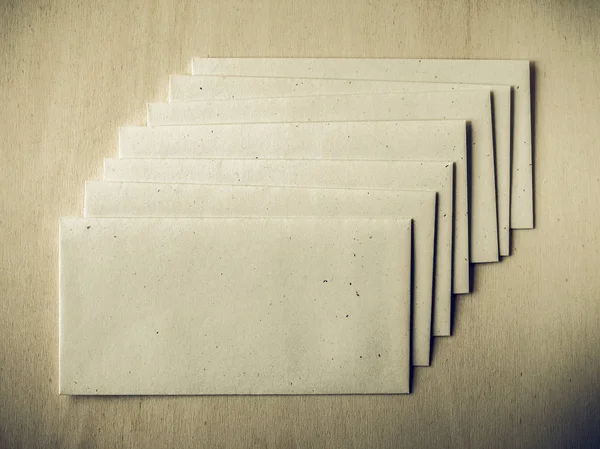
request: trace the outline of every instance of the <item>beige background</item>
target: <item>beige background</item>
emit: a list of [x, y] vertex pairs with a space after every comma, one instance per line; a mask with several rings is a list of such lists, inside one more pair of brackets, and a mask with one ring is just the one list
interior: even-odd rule
[[[600, 194], [600, 3], [594, 0], [543, 0], [345, 1], [202, 1], [185, 3], [141, 0], [73, 1], [0, 0], [0, 446], [5, 447], [310, 447], [598, 447], [600, 443], [600, 291], [597, 201]], [[416, 370], [411, 397], [187, 397], [77, 398], [57, 396], [57, 220], [60, 215], [79, 215], [82, 211], [84, 181], [101, 175], [102, 158], [116, 156], [118, 125], [144, 123], [146, 102], [166, 100], [169, 73], [188, 73], [192, 56], [318, 56], [524, 58], [536, 60], [536, 230], [514, 232], [514, 255], [498, 264], [476, 268], [476, 293], [457, 302], [455, 337], [437, 340], [432, 368]]]

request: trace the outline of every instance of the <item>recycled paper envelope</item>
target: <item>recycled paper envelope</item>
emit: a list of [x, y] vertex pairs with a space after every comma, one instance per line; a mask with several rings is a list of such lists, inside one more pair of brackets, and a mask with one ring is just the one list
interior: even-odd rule
[[531, 115], [530, 62], [526, 60], [458, 60], [424, 59], [357, 59], [271, 58], [195, 58], [193, 62], [193, 75], [229, 75], [356, 79], [410, 81], [418, 82], [498, 84], [512, 86], [513, 118], [513, 139], [511, 189], [511, 228], [533, 228], [532, 120]]
[[471, 248], [471, 262], [498, 262], [498, 238], [494, 157], [490, 94], [484, 91], [463, 91], [459, 92], [436, 92], [364, 95], [330, 95], [324, 96], [202, 101], [198, 102], [154, 103], [148, 105], [148, 125], [171, 125], [229, 123], [321, 121], [428, 119], [460, 118], [471, 120], [471, 151], [470, 155], [472, 166], [483, 168], [484, 174], [471, 173], [472, 228], [471, 241], [476, 243]]
[[[283, 160], [185, 159], [105, 159], [105, 181], [173, 183], [292, 186], [336, 188], [410, 190], [432, 190], [437, 192], [437, 233], [435, 259], [434, 303], [442, 306], [434, 308], [433, 335], [444, 336], [450, 333], [450, 306], [452, 287], [453, 243], [453, 165], [447, 162], [365, 161]], [[468, 275], [469, 265], [463, 257], [466, 253], [454, 252], [458, 266], [453, 272]], [[466, 229], [459, 232], [466, 234]]]
[[100, 219], [65, 218], [60, 223], [59, 389], [62, 394], [92, 395], [301, 394], [407, 393], [409, 389], [410, 268], [411, 238], [409, 221], [388, 219]]
[[[390, 161], [423, 159], [441, 161], [453, 161], [455, 165], [455, 195], [454, 266], [453, 293], [469, 293], [469, 214], [467, 174], [465, 121], [437, 121], [403, 122], [349, 122], [231, 125], [208, 125], [165, 127], [121, 127], [119, 134], [120, 156], [124, 158], [140, 157], [209, 158], [221, 157], [236, 158], [275, 158], [332, 160], [359, 159]], [[408, 188], [393, 176], [395, 187]], [[260, 184], [260, 178], [252, 178], [252, 184]], [[387, 187], [379, 183], [372, 186], [366, 185], [362, 187]], [[137, 179], [124, 178], [114, 180], [130, 181]], [[230, 183], [236, 183], [239, 177], [234, 177]], [[146, 174], [156, 173], [149, 169]], [[209, 177], [210, 171], [203, 174]], [[154, 178], [158, 182], [164, 179]]]
[[[414, 285], [413, 346], [412, 359], [414, 365], [427, 366], [430, 360], [435, 229], [435, 193], [415, 191], [408, 192], [394, 191], [307, 188], [179, 184], [87, 182], [85, 197], [85, 216], [90, 217], [258, 217], [274, 216], [305, 217], [365, 217], [404, 217], [414, 219]], [[439, 304], [446, 309], [443, 317], [449, 321], [451, 312], [449, 304]]]
[[[125, 158], [187, 158], [255, 158], [339, 160], [355, 159], [384, 161], [421, 160], [452, 161], [455, 165], [455, 208], [453, 293], [469, 293], [469, 214], [467, 174], [465, 121], [434, 121], [402, 122], [348, 122], [230, 125], [208, 125], [165, 127], [121, 127], [119, 134], [120, 157]], [[259, 178], [253, 178], [253, 184], [261, 184]], [[370, 187], [387, 187], [380, 183]], [[125, 177], [117, 180], [137, 180]], [[236, 183], [238, 178], [234, 177], [231, 183]]]
[[499, 239], [500, 256], [508, 256], [510, 252], [510, 188], [511, 166], [510, 162], [511, 152], [511, 86], [466, 84], [421, 83], [409, 82], [326, 79], [246, 77], [241, 76], [170, 76], [170, 101], [189, 101], [244, 98], [258, 98], [336, 94], [417, 92], [486, 89], [494, 92], [492, 101], [496, 168]]

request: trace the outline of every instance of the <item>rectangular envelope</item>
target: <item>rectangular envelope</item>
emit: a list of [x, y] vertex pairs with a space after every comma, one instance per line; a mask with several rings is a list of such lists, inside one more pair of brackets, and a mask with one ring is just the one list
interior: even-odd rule
[[472, 166], [483, 168], [485, 174], [479, 175], [473, 171], [470, 176], [471, 186], [472, 221], [471, 239], [478, 244], [471, 246], [471, 263], [497, 262], [499, 255], [493, 137], [490, 95], [487, 91], [464, 91], [460, 92], [440, 92], [358, 95], [334, 95], [307, 97], [294, 97], [171, 103], [152, 103], [148, 105], [148, 124], [153, 125], [178, 125], [193, 124], [321, 121], [447, 119], [451, 118], [469, 120], [471, 125], [470, 157]]
[[[450, 334], [450, 315], [441, 315], [444, 311], [449, 314], [452, 288], [453, 258], [453, 165], [446, 162], [364, 161], [287, 160], [181, 159], [105, 159], [104, 177], [105, 181], [171, 183], [290, 186], [333, 188], [402, 190], [433, 190], [437, 192], [437, 214], [434, 296], [435, 303], [444, 305], [434, 309], [433, 335], [441, 336]], [[468, 278], [469, 265], [464, 259], [466, 252], [454, 250], [454, 260], [458, 264], [453, 273]], [[467, 234], [467, 229], [461, 229], [459, 234]]]
[[[279, 124], [222, 125], [207, 125], [164, 127], [123, 127], [119, 133], [119, 149], [121, 158], [219, 158], [274, 159], [404, 161], [409, 160], [452, 161], [455, 165], [455, 201], [454, 260], [453, 293], [469, 293], [469, 231], [469, 213], [465, 121], [415, 121], [387, 122], [376, 122], [283, 123]], [[485, 228], [496, 226], [492, 217], [485, 217], [488, 221]], [[364, 187], [386, 187], [382, 182]], [[252, 178], [252, 184], [260, 184], [260, 178]], [[230, 167], [236, 163], [227, 164], [223, 162], [220, 167]], [[470, 245], [476, 245], [480, 242], [471, 240]], [[390, 188], [400, 184], [398, 179]], [[396, 178], [387, 176], [387, 182]], [[207, 176], [211, 176], [211, 172], [203, 172]], [[361, 177], [370, 175], [356, 173]], [[478, 167], [472, 167], [479, 174]], [[232, 183], [240, 179], [234, 177]]]
[[410, 254], [410, 221], [383, 219], [94, 219], [67, 218], [60, 221], [59, 389], [62, 394], [100, 395], [181, 394], [300, 394], [407, 393], [409, 389]]
[[221, 99], [258, 98], [343, 94], [417, 92], [442, 91], [453, 91], [485, 89], [494, 91], [492, 97], [497, 193], [499, 240], [500, 256], [508, 256], [510, 252], [510, 188], [511, 166], [510, 162], [511, 152], [511, 86], [472, 84], [455, 84], [357, 80], [294, 78], [275, 78], [232, 76], [202, 76], [170, 76], [170, 101], [195, 101]]
[[409, 81], [418, 82], [497, 84], [512, 86], [513, 104], [513, 136], [511, 188], [511, 228], [533, 228], [532, 116], [531, 118], [530, 62], [526, 60], [475, 60], [407, 59], [279, 58], [194, 58], [192, 65], [193, 75], [229, 75], [355, 79]]
[[[430, 361], [435, 230], [435, 192], [407, 191], [394, 191], [304, 188], [181, 184], [87, 182], [85, 197], [85, 217], [265, 217], [269, 216], [292, 217], [394, 217], [412, 218], [414, 222], [413, 285], [414, 298], [412, 360], [415, 366], [428, 366]], [[439, 304], [441, 324], [450, 331], [451, 303]]]

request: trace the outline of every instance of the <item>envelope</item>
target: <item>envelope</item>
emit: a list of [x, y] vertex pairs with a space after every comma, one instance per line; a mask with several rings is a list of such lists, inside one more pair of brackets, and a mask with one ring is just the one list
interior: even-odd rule
[[[440, 315], [443, 309], [448, 313], [451, 299], [453, 266], [453, 168], [450, 162], [365, 161], [275, 160], [156, 159], [105, 159], [105, 181], [172, 183], [290, 186], [333, 188], [411, 190], [432, 190], [437, 192], [437, 230], [434, 293], [435, 303], [445, 305], [436, 309], [433, 325], [433, 334], [442, 336], [451, 334], [449, 315]], [[469, 264], [463, 260], [467, 252], [454, 250], [454, 260], [458, 263], [453, 274], [468, 278]], [[460, 235], [466, 235], [467, 229], [460, 229]]]
[[[384, 161], [397, 160], [419, 160], [452, 161], [455, 165], [455, 207], [454, 264], [453, 293], [469, 293], [469, 283], [469, 215], [465, 121], [456, 121], [383, 122], [346, 122], [231, 125], [213, 125], [158, 127], [121, 127], [119, 134], [119, 150], [124, 165], [128, 158], [212, 158], [216, 157], [258, 159], [269, 158], [335, 160], [359, 159]], [[389, 177], [385, 179], [395, 179], [389, 188], [395, 188], [401, 180]], [[388, 187], [379, 182], [373, 186], [363, 185], [363, 187]], [[152, 173], [158, 167], [153, 164], [146, 173]], [[253, 185], [261, 183], [259, 178], [252, 178]], [[128, 181], [136, 178], [123, 178], [116, 180]], [[190, 176], [188, 172], [182, 172], [182, 176]], [[371, 176], [366, 172], [359, 176]], [[238, 178], [234, 177], [232, 183], [236, 183]], [[472, 167], [479, 174], [478, 167]], [[488, 228], [495, 225], [488, 222]]]
[[511, 149], [511, 86], [471, 84], [455, 84], [357, 80], [294, 78], [279, 78], [228, 76], [202, 76], [170, 76], [169, 101], [191, 101], [244, 98], [260, 98], [333, 94], [345, 94], [409, 92], [448, 91], [475, 90], [480, 89], [493, 90], [493, 103], [494, 131], [499, 239], [499, 249], [501, 257], [510, 255], [510, 185], [511, 167], [510, 163]]
[[410, 221], [391, 219], [94, 219], [67, 218], [60, 221], [59, 393], [86, 395], [180, 395], [405, 393], [409, 392], [410, 264]]
[[330, 95], [326, 96], [204, 101], [200, 102], [156, 103], [148, 105], [148, 124], [153, 125], [180, 125], [189, 124], [273, 122], [373, 120], [467, 118], [471, 124], [471, 151], [469, 155], [473, 166], [482, 167], [486, 173], [481, 175], [471, 172], [471, 198], [473, 206], [471, 218], [473, 225], [471, 236], [474, 244], [471, 248], [471, 261], [477, 263], [498, 261], [498, 240], [495, 169], [489, 92], [479, 91], [466, 91], [363, 95]]
[[[289, 187], [270, 187], [178, 184], [87, 182], [85, 196], [85, 217], [260, 217], [264, 216], [295, 217], [401, 217], [414, 219], [414, 279], [414, 300], [412, 360], [415, 366], [428, 366], [430, 361], [435, 230], [435, 192], [411, 192], [367, 190], [325, 189]], [[439, 305], [438, 313], [449, 331], [450, 323], [451, 303]]]
[[325, 59], [303, 58], [194, 58], [192, 65], [193, 75], [228, 75], [360, 79], [375, 80], [394, 80], [398, 81], [468, 83], [511, 85], [513, 98], [513, 139], [511, 189], [511, 228], [533, 228], [532, 122], [531, 117], [530, 62], [526, 60], [453, 60], [431, 59], [354, 59], [332, 58]]

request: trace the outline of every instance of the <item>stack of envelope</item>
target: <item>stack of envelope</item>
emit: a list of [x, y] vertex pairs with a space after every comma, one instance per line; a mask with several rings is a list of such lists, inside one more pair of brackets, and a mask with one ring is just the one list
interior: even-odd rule
[[470, 293], [472, 264], [497, 262], [510, 254], [510, 230], [533, 228], [532, 145], [529, 61], [390, 59], [242, 59], [194, 58], [191, 76], [171, 76], [169, 102], [148, 104], [148, 126], [119, 129], [119, 158], [105, 160], [103, 181], [89, 181], [85, 187], [84, 218], [62, 218], [60, 225], [60, 283], [59, 287], [60, 391], [65, 394], [371, 394], [410, 392], [411, 367], [428, 367], [435, 338], [451, 336], [453, 296]]

